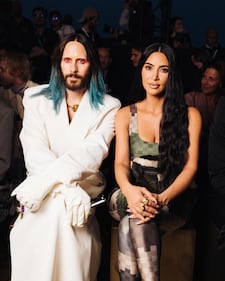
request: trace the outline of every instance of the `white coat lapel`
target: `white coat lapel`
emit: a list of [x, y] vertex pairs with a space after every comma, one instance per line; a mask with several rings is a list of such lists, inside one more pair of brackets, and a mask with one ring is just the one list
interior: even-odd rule
[[89, 132], [89, 129], [91, 125], [95, 121], [96, 117], [98, 114], [98, 110], [97, 110], [90, 106], [89, 98], [89, 94], [88, 91], [86, 91], [76, 112], [70, 124], [69, 129], [69, 133], [73, 135], [76, 140], [83, 140]]

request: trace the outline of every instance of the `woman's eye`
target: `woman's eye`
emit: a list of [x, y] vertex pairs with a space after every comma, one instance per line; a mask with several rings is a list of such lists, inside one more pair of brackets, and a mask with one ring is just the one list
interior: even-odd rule
[[146, 70], [151, 70], [153, 68], [151, 66], [147, 65], [145, 67]]
[[164, 73], [168, 73], [168, 68], [163, 68], [160, 70]]

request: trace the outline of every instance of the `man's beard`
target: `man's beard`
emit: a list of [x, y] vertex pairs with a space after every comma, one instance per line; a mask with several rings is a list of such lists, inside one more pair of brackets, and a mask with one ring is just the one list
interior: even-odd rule
[[[73, 91], [86, 90], [88, 87], [90, 80], [90, 79], [89, 75], [82, 76], [75, 74], [65, 75], [65, 85], [67, 89]], [[76, 83], [70, 80], [70, 82], [68, 82], [68, 78], [71, 77], [75, 78], [79, 80], [79, 82], [76, 81]]]

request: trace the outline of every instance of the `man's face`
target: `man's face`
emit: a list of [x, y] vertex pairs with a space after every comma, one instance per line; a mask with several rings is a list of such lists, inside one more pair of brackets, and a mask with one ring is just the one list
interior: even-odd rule
[[213, 29], [209, 29], [206, 35], [206, 43], [212, 48], [216, 46], [218, 41], [217, 40], [217, 34], [215, 30]]
[[37, 27], [42, 27], [46, 26], [47, 22], [47, 16], [44, 11], [43, 12], [40, 8], [40, 10], [35, 10], [32, 16], [34, 25]]
[[134, 48], [132, 48], [131, 53], [131, 59], [132, 63], [135, 68], [138, 66], [140, 59], [142, 55], [142, 52], [141, 51]]
[[87, 58], [87, 54], [85, 49], [83, 45], [80, 43], [76, 41], [72, 41], [67, 43], [64, 49], [64, 50], [61, 62], [61, 69], [65, 82], [66, 88], [72, 91], [75, 91], [86, 90], [88, 87], [90, 71], [90, 63]]
[[111, 64], [112, 60], [110, 53], [110, 51], [106, 48], [100, 48], [102, 47], [98, 48], [99, 61], [100, 61], [101, 68], [103, 71], [108, 69], [109, 65]]
[[9, 67], [7, 65], [7, 61], [3, 60], [1, 60], [0, 63], [0, 85], [6, 88], [8, 88], [12, 87], [14, 83], [13, 82], [15, 78], [13, 74], [12, 72], [11, 74]]

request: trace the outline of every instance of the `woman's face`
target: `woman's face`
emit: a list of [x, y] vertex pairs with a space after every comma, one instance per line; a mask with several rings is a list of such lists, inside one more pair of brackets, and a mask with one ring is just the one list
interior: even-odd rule
[[141, 74], [142, 76], [142, 82], [143, 86], [146, 91], [146, 93], [152, 95], [156, 96], [161, 94], [161, 93], [165, 91], [167, 81], [168, 81], [169, 64], [168, 60], [164, 54], [160, 52], [154, 52], [148, 57], [143, 66]]
[[212, 68], [207, 68], [204, 72], [201, 80], [201, 84], [202, 92], [207, 95], [210, 95], [217, 91], [221, 86], [221, 80], [219, 72], [216, 69]]

